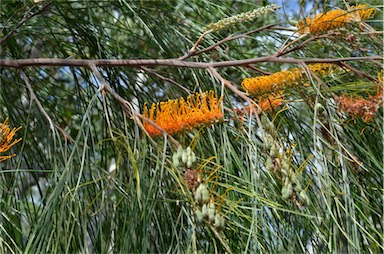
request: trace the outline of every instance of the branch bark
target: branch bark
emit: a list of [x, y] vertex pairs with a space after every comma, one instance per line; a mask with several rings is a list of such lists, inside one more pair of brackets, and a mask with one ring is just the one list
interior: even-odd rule
[[199, 69], [217, 68], [238, 66], [242, 66], [255, 63], [265, 62], [288, 63], [296, 64], [307, 63], [337, 63], [351, 61], [365, 61], [378, 60], [383, 61], [384, 57], [380, 56], [360, 57], [336, 58], [320, 59], [322, 58], [303, 58], [299, 59], [289, 58], [280, 58], [276, 56], [266, 56], [264, 57], [260, 57], [238, 60], [215, 62], [200, 62], [186, 61], [175, 59], [124, 59], [120, 60], [98, 59], [70, 59], [48, 58], [22, 59], [4, 59], [0, 60], [0, 67], [5, 68], [21, 68], [35, 66], [61, 66], [84, 67], [94, 66], [105, 67], [114, 67], [119, 66], [140, 68], [143, 66], [168, 66], [186, 68], [201, 68]]

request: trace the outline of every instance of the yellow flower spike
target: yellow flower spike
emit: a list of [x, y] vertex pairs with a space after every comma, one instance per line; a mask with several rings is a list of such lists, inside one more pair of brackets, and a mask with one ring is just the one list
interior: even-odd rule
[[364, 4], [360, 4], [356, 6], [352, 6], [349, 11], [348, 18], [349, 21], [359, 21], [366, 20], [372, 18], [373, 18], [376, 13], [376, 9], [374, 8], [369, 8], [368, 5]]
[[366, 5], [359, 4], [361, 5], [353, 6], [347, 11], [341, 10], [340, 9], [318, 14], [313, 18], [305, 18], [305, 21], [299, 20], [296, 26], [299, 33], [304, 34], [319, 34], [327, 32], [331, 30], [343, 27], [347, 24], [353, 22], [360, 21], [372, 18], [376, 12], [376, 8], [370, 8]]
[[[204, 125], [208, 126], [218, 121], [223, 119], [224, 116], [222, 110], [222, 100], [217, 97], [213, 91], [202, 93], [197, 93], [186, 98], [186, 100], [182, 98], [175, 100], [170, 100], [166, 102], [154, 103], [151, 107], [150, 114], [148, 114], [148, 109], [146, 104], [144, 104], [144, 109], [143, 116], [152, 121], [166, 132], [172, 135], [184, 131], [193, 129]], [[150, 123], [144, 119], [143, 122], [144, 128], [151, 137], [161, 135], [161, 132]]]
[[[12, 142], [12, 140], [14, 136], [19, 129], [21, 129], [21, 126], [17, 128], [13, 128], [11, 132], [11, 130], [8, 125], [8, 119], [9, 118], [5, 119], [4, 123], [0, 123], [0, 154], [3, 153], [7, 151], [14, 145], [22, 140], [22, 138], [17, 139]], [[4, 161], [16, 155], [14, 154], [10, 155], [0, 155], [0, 162]]]
[[[251, 78], [245, 78], [242, 83], [243, 88], [250, 93], [254, 95], [260, 95], [274, 93], [279, 92], [286, 89], [303, 83], [305, 77], [302, 68], [294, 68], [289, 70], [284, 70], [270, 75], [262, 76]], [[317, 64], [311, 64], [307, 67], [317, 75], [322, 76], [339, 73], [344, 70], [336, 64], [321, 63]]]

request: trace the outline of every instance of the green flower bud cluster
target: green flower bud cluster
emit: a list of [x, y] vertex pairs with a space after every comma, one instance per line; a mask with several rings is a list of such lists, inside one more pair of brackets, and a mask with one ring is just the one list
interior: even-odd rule
[[219, 231], [224, 229], [225, 225], [225, 220], [216, 210], [214, 202], [211, 200], [209, 200], [209, 192], [207, 188], [204, 184], [200, 184], [196, 191], [195, 195], [195, 199], [197, 206], [197, 207], [194, 212], [195, 214], [196, 221], [198, 224], [202, 224], [204, 222], [210, 223]]
[[270, 5], [269, 5], [258, 8], [251, 11], [239, 14], [235, 16], [230, 17], [217, 21], [219, 22], [209, 24], [205, 29], [205, 31], [210, 31], [208, 30], [217, 31], [233, 25], [246, 21], [251, 21], [256, 19], [263, 15], [265, 15], [275, 11], [276, 10], [280, 8], [280, 7], [274, 4]]
[[174, 153], [172, 157], [173, 163], [177, 168], [183, 164], [188, 168], [191, 168], [194, 163], [196, 162], [196, 158], [195, 154], [190, 147], [187, 147], [187, 149], [183, 149], [180, 145], [176, 153]]

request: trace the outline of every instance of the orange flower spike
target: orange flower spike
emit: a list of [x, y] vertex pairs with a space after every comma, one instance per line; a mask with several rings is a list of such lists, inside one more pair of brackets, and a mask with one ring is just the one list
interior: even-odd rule
[[[0, 153], [6, 152], [7, 151], [14, 145], [22, 140], [22, 138], [17, 139], [12, 142], [13, 138], [18, 130], [21, 129], [21, 126], [17, 128], [10, 129], [8, 125], [8, 118], [3, 122], [5, 123], [0, 123]], [[10, 155], [0, 155], [0, 162], [4, 161], [16, 155], [14, 154]]]
[[335, 28], [342, 27], [344, 26], [347, 20], [346, 12], [343, 10], [334, 10], [325, 13], [321, 13], [317, 15], [312, 19], [308, 18], [305, 19], [305, 22], [301, 20], [300, 19], [297, 25], [298, 32], [304, 34], [304, 33], [317, 34], [325, 32], [326, 32]]
[[[209, 125], [214, 123], [216, 119], [222, 119], [223, 117], [221, 102], [221, 99], [216, 98], [213, 92], [191, 95], [185, 100], [182, 98], [178, 100], [170, 100], [166, 102], [161, 102], [160, 106], [154, 107], [159, 104], [152, 104], [151, 112], [153, 115], [156, 110], [156, 117], [151, 119], [160, 127], [165, 131], [171, 135], [186, 130], [191, 130], [202, 125]], [[151, 124], [144, 121], [144, 128], [146, 129], [150, 136], [156, 136], [161, 134], [159, 130], [154, 131]], [[149, 115], [145, 104], [143, 116]]]
[[359, 5], [351, 7], [348, 12], [341, 10], [333, 10], [325, 13], [321, 13], [313, 18], [305, 18], [305, 21], [299, 20], [296, 26], [299, 33], [304, 34], [318, 34], [327, 32], [334, 29], [344, 27], [348, 23], [369, 19], [373, 17], [376, 12], [376, 8], [370, 8], [364, 4]]
[[376, 9], [374, 8], [369, 8], [368, 5], [364, 4], [360, 4], [356, 6], [352, 6], [349, 11], [348, 18], [349, 21], [360, 21], [369, 19], [374, 17], [376, 13]]
[[273, 95], [269, 95], [267, 98], [263, 98], [261, 95], [259, 98], [256, 102], [260, 107], [263, 110], [261, 111], [266, 111], [272, 108], [273, 109], [275, 109], [282, 104], [282, 99], [280, 95], [276, 95], [272, 94]]

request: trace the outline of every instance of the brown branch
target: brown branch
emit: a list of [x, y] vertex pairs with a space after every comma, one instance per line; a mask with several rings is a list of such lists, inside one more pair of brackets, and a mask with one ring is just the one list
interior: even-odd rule
[[40, 10], [33, 14], [22, 19], [8, 34], [0, 40], [0, 45], [3, 45], [16, 31], [19, 28], [27, 21], [46, 10], [51, 4], [52, 3], [48, 3], [40, 9]]
[[354, 72], [358, 75], [362, 77], [365, 77], [372, 81], [376, 83], [379, 83], [379, 80], [370, 76], [359, 70], [348, 64], [341, 62], [340, 61], [340, 65], [348, 69], [349, 69]]
[[20, 59], [11, 60], [5, 59], [0, 60], [0, 67], [13, 68], [20, 68], [34, 66], [57, 66], [88, 67], [92, 65], [104, 67], [114, 67], [119, 66], [140, 68], [143, 66], [169, 66], [185, 68], [196, 68], [207, 69], [211, 67], [214, 68], [230, 67], [235, 66], [242, 66], [255, 63], [264, 62], [289, 63], [295, 64], [306, 63], [337, 63], [351, 61], [363, 61], [378, 60], [383, 61], [384, 57], [380, 56], [360, 57], [334, 58], [328, 58], [324, 59], [318, 58], [303, 58], [299, 59], [289, 58], [281, 58], [274, 56], [266, 56], [264, 57], [259, 57], [247, 59], [216, 62], [203, 62], [183, 61], [175, 59], [143, 59], [131, 60], [127, 59], [123, 60], [95, 59], [70, 59], [48, 58]]

